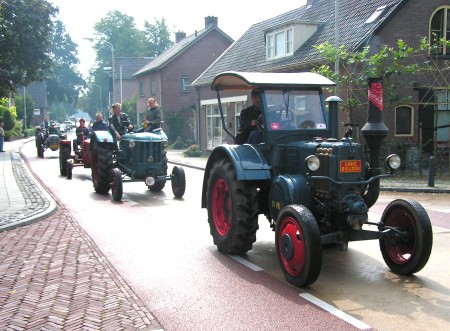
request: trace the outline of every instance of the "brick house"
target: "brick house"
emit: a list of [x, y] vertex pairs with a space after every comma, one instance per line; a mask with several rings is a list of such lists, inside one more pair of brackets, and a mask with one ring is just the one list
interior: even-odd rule
[[[189, 36], [182, 32], [177, 32], [175, 44], [132, 75], [138, 84], [137, 94], [137, 120], [140, 121], [147, 107], [147, 98], [154, 97], [164, 110], [163, 118], [175, 114], [182, 114], [186, 139], [195, 140], [196, 122], [195, 109], [198, 96], [190, 84], [197, 77], [212, 63], [232, 44], [233, 40], [218, 27], [218, 17], [205, 17], [205, 28]], [[170, 126], [165, 122], [164, 127], [170, 138]]]
[[[335, 45], [335, 0], [308, 0], [306, 5], [259, 23], [253, 25], [214, 63], [191, 84], [197, 89], [199, 98], [197, 106], [200, 111], [200, 145], [203, 151], [211, 150], [218, 144], [232, 141], [222, 130], [214, 91], [210, 91], [210, 85], [216, 74], [226, 71], [287, 72], [309, 71], [323, 62], [323, 57], [313, 46], [329, 42]], [[421, 37], [431, 38], [433, 32], [449, 41], [450, 4], [448, 0], [341, 0], [338, 7], [339, 19], [339, 45], [343, 45], [348, 52], [361, 50], [366, 45], [376, 52], [380, 45], [394, 46], [398, 39], [402, 39], [410, 46], [418, 48]], [[450, 49], [444, 47], [436, 54], [429, 56], [436, 70], [434, 75], [415, 77], [414, 85], [410, 83], [413, 78], [404, 75], [402, 88], [398, 92], [402, 102], [387, 104], [385, 99], [384, 120], [390, 131], [390, 139], [419, 145], [421, 141], [440, 141], [448, 144], [449, 128], [444, 125], [450, 123], [450, 78], [448, 64], [450, 57]], [[251, 100], [248, 95], [223, 94], [222, 98], [227, 126], [232, 132], [236, 132], [240, 110], [248, 106]], [[366, 107], [363, 103], [355, 116], [355, 125], [363, 126], [367, 118]], [[340, 112], [341, 134], [346, 130], [346, 112]], [[357, 134], [354, 138], [361, 142], [365, 141]], [[439, 126], [444, 127], [436, 131]]]

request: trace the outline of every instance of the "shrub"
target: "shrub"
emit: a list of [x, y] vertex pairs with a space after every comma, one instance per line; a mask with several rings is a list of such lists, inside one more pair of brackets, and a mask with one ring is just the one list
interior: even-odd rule
[[194, 145], [189, 146], [184, 152], [184, 155], [190, 157], [198, 157], [202, 155], [202, 152], [199, 146], [194, 144]]
[[170, 149], [183, 149], [187, 148], [187, 146], [183, 139], [179, 136], [178, 136], [175, 141], [171, 146], [170, 144]]

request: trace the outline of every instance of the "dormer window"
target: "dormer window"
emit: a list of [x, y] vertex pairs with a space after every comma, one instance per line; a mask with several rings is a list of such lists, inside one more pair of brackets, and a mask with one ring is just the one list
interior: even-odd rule
[[266, 55], [267, 59], [275, 59], [284, 57], [289, 56], [293, 54], [293, 27], [286, 27], [288, 28], [278, 30], [270, 33], [266, 33]]
[[290, 21], [281, 23], [281, 24], [270, 28], [265, 31], [266, 51], [266, 60], [274, 60], [286, 57], [291, 56], [308, 41], [309, 38], [315, 34], [322, 22], [292, 20]]

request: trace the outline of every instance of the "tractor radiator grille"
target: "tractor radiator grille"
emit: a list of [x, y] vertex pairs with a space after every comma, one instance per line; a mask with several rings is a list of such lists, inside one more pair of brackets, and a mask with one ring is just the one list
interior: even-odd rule
[[136, 144], [136, 152], [135, 157], [138, 158], [137, 162], [148, 162], [148, 160], [150, 156], [153, 158], [152, 162], [162, 162], [162, 155], [163, 143], [156, 142], [146, 143], [142, 143], [140, 142]]

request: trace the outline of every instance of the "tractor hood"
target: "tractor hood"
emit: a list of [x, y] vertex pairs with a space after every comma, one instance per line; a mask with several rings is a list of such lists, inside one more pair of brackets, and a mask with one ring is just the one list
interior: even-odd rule
[[167, 141], [167, 137], [165, 133], [161, 130], [161, 131], [154, 132], [150, 133], [151, 132], [133, 133], [127, 134], [122, 136], [120, 140], [127, 141], [131, 140], [140, 141]]

